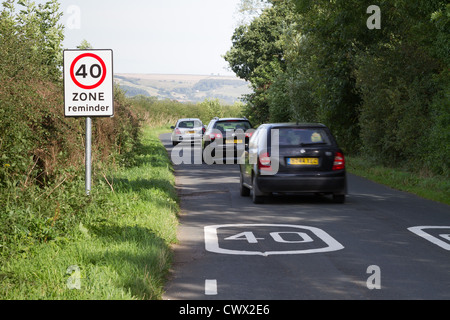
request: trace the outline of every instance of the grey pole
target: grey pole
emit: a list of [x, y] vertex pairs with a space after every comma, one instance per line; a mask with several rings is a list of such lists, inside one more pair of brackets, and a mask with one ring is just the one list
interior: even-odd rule
[[92, 134], [92, 121], [90, 117], [86, 117], [86, 151], [85, 156], [86, 172], [85, 179], [86, 191], [86, 195], [90, 196], [91, 186], [91, 156]]

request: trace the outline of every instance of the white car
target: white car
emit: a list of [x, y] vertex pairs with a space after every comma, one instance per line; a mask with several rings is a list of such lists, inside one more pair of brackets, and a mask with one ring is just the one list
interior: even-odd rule
[[205, 130], [205, 128], [201, 120], [197, 118], [184, 118], [178, 120], [175, 126], [172, 126], [173, 131], [171, 137], [172, 143], [174, 146], [181, 142], [187, 141], [191, 142], [202, 141], [203, 134]]

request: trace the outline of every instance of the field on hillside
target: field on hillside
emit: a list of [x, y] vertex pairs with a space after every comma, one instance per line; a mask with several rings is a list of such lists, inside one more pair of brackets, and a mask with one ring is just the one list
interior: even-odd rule
[[126, 91], [127, 96], [133, 96], [140, 95], [156, 97], [159, 99], [167, 99], [176, 100], [182, 102], [200, 102], [206, 99], [219, 99], [220, 102], [226, 104], [233, 104], [237, 101], [240, 101], [243, 95], [251, 92], [247, 82], [232, 76], [180, 75], [148, 74], [115, 74], [115, 81]]

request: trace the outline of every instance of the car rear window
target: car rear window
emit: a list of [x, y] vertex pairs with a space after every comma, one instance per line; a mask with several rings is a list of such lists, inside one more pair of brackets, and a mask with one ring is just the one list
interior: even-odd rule
[[247, 121], [235, 120], [232, 120], [228, 121], [220, 121], [216, 123], [215, 128], [216, 129], [221, 130], [219, 131], [224, 132], [227, 130], [236, 130], [240, 129], [244, 131], [251, 129], [251, 124]]
[[331, 141], [327, 133], [324, 129], [318, 128], [277, 128], [279, 131], [279, 146], [294, 146], [317, 145], [331, 145]]
[[189, 128], [200, 127], [202, 126], [201, 122], [194, 120], [192, 121], [181, 121], [178, 125], [179, 128]]

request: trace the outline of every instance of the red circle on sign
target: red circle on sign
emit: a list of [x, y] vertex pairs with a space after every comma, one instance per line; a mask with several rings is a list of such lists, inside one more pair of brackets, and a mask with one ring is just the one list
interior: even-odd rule
[[[76, 58], [72, 63], [70, 69], [70, 75], [72, 79], [73, 82], [79, 87], [83, 89], [88, 89], [86, 90], [94, 89], [101, 85], [104, 81], [106, 77], [106, 66], [103, 60], [98, 56], [92, 53], [84, 53]], [[95, 59], [99, 61], [101, 65], [103, 70], [103, 74], [101, 78], [98, 82], [93, 85], [88, 86], [81, 83], [77, 80], [74, 74], [74, 70], [76, 63], [81, 59], [86, 57], [90, 57]]]

